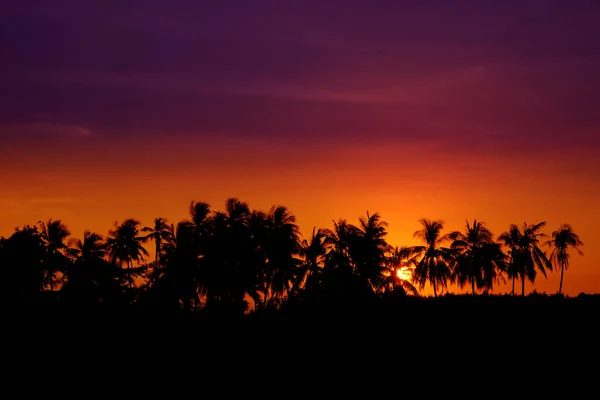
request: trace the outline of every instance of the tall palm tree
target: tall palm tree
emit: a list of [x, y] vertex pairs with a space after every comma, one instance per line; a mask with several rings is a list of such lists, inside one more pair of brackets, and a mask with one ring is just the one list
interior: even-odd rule
[[521, 280], [522, 288], [522, 296], [525, 296], [525, 278], [534, 284], [537, 274], [537, 269], [547, 278], [546, 270], [552, 271], [552, 264], [546, 255], [544, 251], [540, 249], [539, 244], [541, 239], [547, 237], [541, 230], [546, 224], [546, 221], [536, 224], [530, 224], [524, 223], [521, 230], [517, 225], [511, 225], [508, 232], [504, 232], [498, 239], [510, 248], [510, 264], [509, 269], [513, 275], [512, 276], [518, 275]]
[[104, 240], [100, 234], [85, 230], [83, 236], [83, 240], [79, 239], [74, 239], [69, 242], [68, 254], [76, 261], [79, 260], [87, 262], [90, 262], [104, 259], [106, 254], [106, 248]]
[[[419, 296], [419, 293], [417, 289], [410, 281], [412, 278], [412, 274], [418, 263], [416, 258], [417, 254], [415, 254], [412, 247], [403, 246], [401, 247], [396, 247], [388, 256], [385, 268], [387, 272], [384, 282], [384, 293], [399, 289], [406, 293]], [[405, 276], [401, 276], [405, 271], [411, 275]]]
[[288, 294], [298, 273], [301, 261], [298, 257], [301, 250], [300, 235], [295, 216], [284, 206], [273, 205], [270, 209], [266, 216], [267, 237], [264, 244], [267, 261], [267, 278], [270, 283], [270, 293], [276, 300], [280, 301], [284, 296]]
[[423, 228], [414, 232], [414, 237], [422, 240], [426, 244], [423, 246], [413, 246], [412, 251], [418, 254], [421, 258], [416, 267], [413, 273], [413, 279], [421, 291], [428, 281], [432, 285], [434, 293], [434, 297], [437, 297], [437, 287], [447, 288], [447, 282], [451, 277], [451, 269], [450, 265], [452, 261], [454, 252], [451, 248], [443, 247], [441, 245], [449, 239], [447, 235], [441, 235], [445, 223], [441, 220], [420, 219], [419, 222]]
[[[191, 201], [189, 207], [189, 215], [191, 219], [191, 222], [195, 231], [195, 235], [199, 238], [203, 238], [209, 234], [209, 230], [211, 225], [211, 216], [212, 212], [209, 204], [205, 202]], [[203, 246], [199, 246], [201, 247], [200, 251], [203, 250]]]
[[162, 243], [169, 240], [172, 236], [171, 228], [166, 218], [161, 217], [157, 217], [154, 221], [154, 227], [146, 227], [142, 228], [142, 232], [149, 233], [143, 238], [146, 240], [153, 240], [155, 243], [155, 266], [158, 267], [160, 262], [160, 258], [162, 250]]
[[180, 280], [185, 287], [184, 291], [188, 299], [193, 299], [193, 308], [198, 308], [201, 301], [200, 297], [208, 295], [210, 287], [214, 287], [216, 264], [214, 260], [209, 257], [209, 252], [214, 253], [215, 249], [210, 249], [215, 220], [210, 206], [207, 202], [197, 201], [191, 201], [188, 210], [190, 220], [182, 221], [178, 226], [178, 237], [177, 242], [180, 248], [179, 255], [180, 260], [178, 267]]
[[383, 273], [386, 263], [388, 254], [393, 251], [393, 247], [389, 245], [385, 239], [387, 235], [387, 222], [383, 221], [377, 212], [372, 215], [367, 211], [367, 218], [359, 217], [358, 236], [358, 247], [354, 253], [356, 274], [368, 284], [372, 291], [376, 291], [380, 289], [384, 282], [384, 277]]
[[141, 223], [137, 220], [133, 219], [126, 219], [121, 224], [115, 223], [115, 229], [110, 230], [106, 242], [111, 260], [112, 264], [122, 268], [124, 264], [127, 269], [127, 278], [129, 282], [129, 287], [133, 287], [133, 279], [131, 275], [139, 272], [132, 270], [134, 262], [140, 263], [144, 261], [148, 254], [147, 250], [143, 247], [143, 243], [147, 240], [145, 236], [141, 235], [140, 228]]
[[311, 290], [315, 289], [321, 285], [322, 276], [321, 275], [326, 253], [325, 240], [325, 233], [322, 229], [314, 227], [310, 239], [303, 239], [301, 243], [300, 255], [303, 259], [303, 262], [301, 272], [298, 276], [297, 287], [301, 286], [305, 289]]
[[54, 284], [55, 276], [57, 271], [64, 272], [68, 264], [68, 260], [66, 256], [63, 252], [67, 247], [67, 240], [71, 233], [66, 226], [61, 220], [55, 220], [49, 219], [47, 223], [40, 221], [40, 236], [44, 243], [48, 257], [46, 261], [46, 270], [48, 282], [50, 285], [50, 290], [54, 291]]
[[583, 252], [578, 248], [584, 244], [569, 224], [562, 224], [558, 230], [552, 232], [552, 239], [547, 241], [546, 243], [552, 250], [550, 257], [550, 259], [557, 267], [560, 266], [561, 272], [558, 294], [562, 294], [563, 279], [564, 271], [568, 268], [570, 255], [567, 251], [571, 248], [577, 251], [579, 255], [583, 255]]
[[114, 277], [108, 269], [103, 267], [110, 265], [105, 259], [106, 251], [106, 246], [101, 235], [85, 230], [83, 236], [83, 240], [74, 238], [69, 241], [68, 253], [73, 262], [67, 271], [67, 282], [63, 288], [67, 295], [76, 295], [76, 300], [89, 299], [97, 300], [103, 295], [98, 291], [101, 289], [111, 290], [109, 282], [114, 281]]
[[519, 244], [521, 240], [522, 234], [518, 226], [514, 224], [512, 224], [507, 232], [505, 232], [498, 237], [498, 240], [502, 243], [509, 249], [508, 252], [509, 259], [506, 268], [507, 277], [512, 280], [512, 286], [511, 295], [515, 296], [515, 280], [519, 278], [518, 252]]
[[201, 275], [200, 262], [204, 260], [200, 257], [198, 239], [199, 241], [198, 231], [194, 221], [183, 220], [178, 223], [176, 229], [172, 224], [169, 229], [173, 235], [164, 243], [164, 253], [161, 259], [161, 273], [156, 275], [157, 285], [167, 297], [167, 301], [177, 305], [181, 302], [185, 310], [198, 309], [200, 301], [198, 290], [203, 295], [207, 286]]
[[453, 279], [458, 283], [461, 288], [468, 282], [471, 286], [473, 296], [477, 289], [491, 290], [494, 283], [506, 268], [505, 260], [506, 256], [502, 251], [501, 246], [493, 241], [493, 235], [484, 223], [474, 220], [472, 225], [466, 220], [465, 232], [453, 231], [448, 235], [452, 242], [450, 248], [457, 252], [455, 259], [453, 261]]
[[355, 252], [357, 240], [360, 234], [357, 227], [349, 223], [344, 218], [337, 221], [333, 221], [333, 229], [324, 229], [323, 232], [325, 236], [324, 244], [327, 249], [323, 272], [326, 290], [338, 291], [353, 288], [355, 281], [354, 269], [355, 267], [353, 256]]
[[207, 305], [212, 304], [224, 307], [234, 312], [247, 309], [248, 303], [245, 295], [255, 296], [253, 292], [258, 285], [257, 281], [260, 275], [255, 268], [255, 263], [248, 261], [254, 259], [256, 254], [250, 230], [248, 226], [251, 214], [248, 204], [236, 198], [230, 198], [225, 201], [225, 212], [216, 212], [212, 218], [211, 233], [206, 257], [202, 258], [203, 266], [203, 272], [207, 288]]

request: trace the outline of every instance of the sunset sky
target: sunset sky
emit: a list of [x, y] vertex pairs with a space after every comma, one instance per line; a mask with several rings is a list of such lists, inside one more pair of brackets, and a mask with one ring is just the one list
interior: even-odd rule
[[[389, 242], [394, 245], [417, 244], [412, 237], [420, 218], [444, 219], [449, 230], [462, 229], [466, 219], [484, 220], [497, 236], [512, 224], [547, 222], [546, 234], [569, 222], [585, 244], [583, 257], [574, 255], [563, 286], [566, 294], [600, 293], [600, 3], [596, 0], [431, 0], [409, 1], [343, 0], [101, 1], [60, 0], [46, 1], [10, 0], [0, 3], [0, 236], [9, 236], [15, 227], [51, 218], [62, 219], [78, 238], [86, 228], [105, 235], [115, 222], [133, 216], [148, 226], [157, 215], [175, 222], [185, 217], [190, 200], [204, 201], [221, 210], [227, 197], [237, 197], [264, 211], [274, 204], [283, 204], [293, 212], [302, 231], [308, 236], [313, 227], [331, 227], [333, 219], [346, 218], [354, 224], [367, 211], [380, 213], [389, 224]], [[535, 289], [553, 294], [558, 288], [559, 273], [537, 279]], [[497, 293], [510, 290], [509, 285], [496, 288]]]

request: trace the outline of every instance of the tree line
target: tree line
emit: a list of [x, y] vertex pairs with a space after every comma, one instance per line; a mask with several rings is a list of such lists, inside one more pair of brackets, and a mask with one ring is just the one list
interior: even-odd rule
[[[276, 309], [286, 302], [316, 302], [334, 298], [368, 298], [411, 295], [416, 296], [430, 283], [435, 298], [452, 283], [469, 288], [471, 294], [490, 293], [499, 282], [512, 281], [512, 296], [518, 281], [521, 295], [525, 297], [525, 281], [535, 282], [539, 272], [545, 277], [553, 270], [560, 270], [560, 282], [557, 293], [562, 294], [563, 278], [573, 252], [581, 254], [582, 241], [567, 223], [548, 235], [541, 231], [547, 223], [512, 225], [496, 238], [482, 221], [467, 221], [462, 230], [444, 233], [445, 223], [440, 220], [420, 219], [420, 229], [413, 234], [422, 244], [395, 247], [387, 243], [388, 225], [378, 213], [366, 213], [355, 226], [344, 219], [334, 221], [331, 228], [314, 228], [310, 236], [303, 239], [292, 212], [284, 206], [275, 205], [266, 212], [252, 209], [238, 198], [228, 198], [223, 211], [214, 210], [205, 202], [191, 201], [187, 218], [174, 224], [162, 217], [156, 218], [150, 227], [133, 218], [115, 224], [106, 237], [86, 230], [81, 238], [74, 238], [63, 221], [55, 220], [17, 227], [9, 238], [0, 238], [0, 260], [3, 294], [11, 303], [36, 304], [40, 302], [61, 302], [82, 305], [121, 305], [142, 304], [182, 310], [209, 310], [238, 313], [270, 308]], [[151, 240], [155, 246], [154, 254], [150, 255], [143, 245]]]

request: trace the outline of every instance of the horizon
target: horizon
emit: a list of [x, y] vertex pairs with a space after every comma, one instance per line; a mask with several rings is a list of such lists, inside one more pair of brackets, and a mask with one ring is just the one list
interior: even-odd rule
[[[583, 283], [576, 280], [575, 284], [570, 284], [574, 264], [576, 265], [587, 256], [585, 244], [582, 249], [585, 256], [576, 255], [573, 250], [569, 269], [565, 271], [565, 280], [563, 284], [563, 294], [570, 297], [574, 297], [582, 293], [589, 294], [600, 294], [600, 290], [596, 289], [598, 285], [597, 281]], [[382, 214], [375, 210], [367, 210], [354, 218], [339, 217], [330, 219], [331, 224], [324, 226], [313, 226], [317, 229], [324, 228], [331, 229], [334, 220], [344, 219], [352, 225], [358, 225], [359, 218], [364, 218], [367, 212], [372, 215], [377, 212], [388, 225], [386, 241], [394, 247], [423, 245], [422, 241], [414, 238], [413, 233], [421, 227], [415, 219], [415, 229], [411, 231], [402, 230], [402, 234], [410, 237], [409, 242], [397, 243], [389, 239], [395, 237], [393, 228]], [[525, 294], [538, 293], [555, 294], [559, 284], [560, 272], [556, 267], [551, 271], [547, 271], [547, 278], [539, 272], [534, 284], [527, 280], [525, 286]], [[60, 220], [69, 228], [72, 238], [81, 239], [84, 229], [101, 235], [105, 240], [110, 229], [115, 229], [115, 224], [119, 224], [130, 217], [141, 222], [140, 227], [151, 227], [155, 217], [163, 217], [176, 226], [179, 221], [189, 220], [189, 215], [186, 210], [183, 217], [173, 220], [165, 216], [157, 216], [145, 221], [131, 216], [122, 218], [109, 225], [104, 231], [85, 228], [79, 232], [74, 232], [71, 228], [69, 221], [51, 217], [53, 221]], [[507, 294], [511, 292], [512, 286], [511, 280], [504, 276], [505, 283], [495, 283], [493, 289], [489, 290], [491, 294]], [[438, 294], [469, 294], [470, 290], [469, 285], [460, 288], [458, 284], [450, 282], [447, 289], [439, 290]], [[151, 240], [143, 244], [149, 254], [142, 263], [136, 263], [136, 265], [149, 265], [154, 261], [153, 257], [155, 249], [155, 244]], [[433, 218], [423, 217], [432, 220], [441, 219], [444, 223], [443, 234], [455, 231], [464, 231], [465, 220], [460, 227], [449, 226], [444, 218]], [[486, 221], [475, 217], [477, 221], [485, 224], [492, 231], [494, 242], [504, 232], [508, 231], [509, 223], [504, 230], [496, 232]], [[310, 239], [313, 227], [307, 230], [303, 229], [301, 224], [297, 222], [300, 232], [300, 239]], [[433, 291], [430, 283], [427, 283], [423, 290], [418, 291], [421, 296], [433, 296]], [[547, 225], [540, 231], [547, 235], [547, 239], [551, 239], [551, 233], [559, 228], [559, 226], [552, 228]], [[33, 226], [40, 222], [48, 222], [49, 217], [30, 224], [21, 224], [15, 227], [22, 228], [27, 225]], [[547, 221], [543, 220], [516, 222], [519, 227], [525, 222], [535, 224]], [[260, 209], [252, 207], [252, 204], [248, 204], [251, 210], [267, 211], [271, 206]], [[549, 248], [541, 243], [545, 242], [541, 239], [540, 248], [549, 254]], [[223, 207], [213, 207], [210, 203], [212, 212], [223, 211]], [[515, 291], [519, 293], [520, 281], [515, 282]], [[573, 287], [593, 288], [590, 290], [573, 290]], [[11, 234], [3, 235], [0, 229], [0, 237], [9, 237]], [[145, 281], [137, 279], [137, 285]], [[283, 205], [278, 203], [273, 203], [272, 206]], [[467, 221], [473, 224], [473, 217]]]
[[[546, 235], [568, 222], [584, 243], [584, 256], [573, 255], [564, 283], [564, 294], [600, 293], [600, 114], [597, 109], [600, 102], [600, 4], [593, 1], [520, 1], [402, 2], [382, 1], [276, 2], [231, 0], [221, 4], [188, 3], [173, 7], [163, 0], [152, 0], [137, 4], [114, 2], [87, 5], [75, 0], [41, 1], [33, 0], [0, 4], [0, 24], [3, 28], [0, 89], [0, 236], [9, 237], [15, 227], [60, 218], [78, 239], [86, 228], [106, 236], [114, 222], [136, 217], [145, 227], [160, 215], [175, 223], [186, 217], [190, 200], [206, 201], [217, 211], [233, 195], [254, 209], [267, 210], [274, 204], [284, 205], [295, 215], [302, 234], [309, 235], [313, 227], [328, 228], [341, 217], [354, 224], [366, 211], [377, 212], [389, 223], [387, 241], [394, 246], [418, 244], [412, 236], [420, 218], [444, 219], [447, 231], [462, 230], [466, 219], [485, 221], [496, 238], [512, 224], [547, 222]], [[556, 293], [559, 273], [554, 272], [526, 285], [526, 291]]]

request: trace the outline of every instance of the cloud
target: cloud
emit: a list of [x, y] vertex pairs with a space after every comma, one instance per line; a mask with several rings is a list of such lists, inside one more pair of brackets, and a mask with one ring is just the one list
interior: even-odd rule
[[28, 124], [11, 125], [0, 127], [0, 136], [6, 137], [27, 138], [65, 138], [88, 137], [93, 135], [92, 131], [84, 126], [64, 124], [44, 123], [32, 123]]

